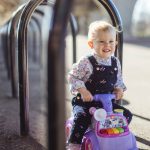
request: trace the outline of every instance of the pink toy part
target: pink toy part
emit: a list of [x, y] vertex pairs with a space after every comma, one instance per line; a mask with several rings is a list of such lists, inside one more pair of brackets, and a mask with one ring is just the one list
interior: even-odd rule
[[96, 108], [95, 107], [91, 107], [89, 110], [89, 112], [92, 116], [96, 110]]
[[70, 136], [72, 125], [70, 123], [66, 125], [65, 130], [66, 139], [68, 142], [68, 140]]
[[99, 147], [99, 143], [95, 133], [93, 130], [89, 130], [91, 131], [86, 132], [83, 139], [82, 144], [81, 150], [100, 150]]
[[92, 150], [92, 144], [90, 139], [88, 139], [87, 141], [86, 139], [85, 146], [85, 150]]
[[68, 144], [68, 140], [70, 136], [72, 125], [73, 121], [73, 117], [72, 117], [68, 119], [65, 124], [65, 129], [66, 141]]

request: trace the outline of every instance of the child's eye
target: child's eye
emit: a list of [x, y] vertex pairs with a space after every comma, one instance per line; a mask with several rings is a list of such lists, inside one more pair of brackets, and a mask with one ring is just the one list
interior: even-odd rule
[[110, 44], [112, 45], [116, 42], [112, 40], [110, 41], [95, 41], [99, 44], [101, 45]]
[[109, 41], [110, 44], [111, 42], [111, 44], [115, 42], [113, 41]]
[[97, 42], [103, 44], [105, 42], [103, 41], [99, 41]]

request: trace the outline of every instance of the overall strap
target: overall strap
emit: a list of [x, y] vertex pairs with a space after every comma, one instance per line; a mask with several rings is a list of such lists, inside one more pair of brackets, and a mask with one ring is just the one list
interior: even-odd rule
[[117, 67], [117, 59], [116, 61], [115, 57], [111, 57], [111, 61], [112, 65], [113, 68]]
[[94, 56], [89, 56], [88, 58], [94, 69], [94, 66], [97, 66], [98, 64], [98, 63], [95, 58]]
[[[98, 65], [98, 63], [95, 58], [94, 56], [89, 56], [88, 58], [93, 67]], [[113, 67], [117, 67], [117, 59], [116, 61], [115, 57], [111, 57], [112, 68]]]

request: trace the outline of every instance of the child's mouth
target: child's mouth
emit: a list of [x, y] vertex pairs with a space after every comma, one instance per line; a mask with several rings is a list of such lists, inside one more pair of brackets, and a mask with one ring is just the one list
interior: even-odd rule
[[112, 51], [108, 49], [103, 49], [103, 53], [104, 51], [106, 53]]

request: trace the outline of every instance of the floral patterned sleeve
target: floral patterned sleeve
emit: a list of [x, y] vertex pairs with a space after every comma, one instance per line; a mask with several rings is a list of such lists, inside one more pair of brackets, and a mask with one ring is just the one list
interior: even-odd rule
[[83, 57], [78, 61], [80, 62], [75, 63], [73, 66], [71, 71], [69, 72], [68, 77], [68, 81], [70, 85], [70, 90], [72, 94], [76, 94], [77, 93], [77, 89], [82, 88], [80, 87], [85, 87], [86, 89], [85, 84], [85, 83], [91, 74], [93, 69], [93, 68], [87, 57]]
[[119, 62], [118, 58], [116, 58], [117, 62], [118, 70], [117, 81], [115, 85], [115, 87], [122, 88], [124, 92], [125, 91], [126, 91], [127, 88], [126, 87], [123, 81], [122, 74], [120, 60]]

